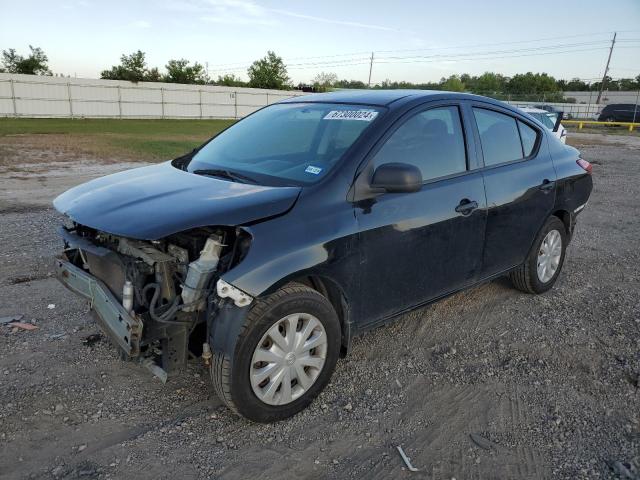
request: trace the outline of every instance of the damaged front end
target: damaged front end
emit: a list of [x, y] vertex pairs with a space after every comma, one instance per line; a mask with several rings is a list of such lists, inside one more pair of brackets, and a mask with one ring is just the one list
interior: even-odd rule
[[56, 276], [66, 287], [89, 300], [91, 308], [102, 328], [119, 348], [124, 358], [138, 361], [163, 380], [171, 373], [185, 367], [190, 356], [203, 356], [206, 362], [211, 356], [208, 345], [210, 321], [222, 307], [245, 310], [253, 300], [249, 295], [220, 279], [221, 275], [239, 263], [245, 256], [251, 243], [251, 236], [245, 229], [238, 227], [216, 227], [198, 228], [150, 241], [125, 238], [75, 223], [70, 227], [61, 227], [60, 232], [65, 244], [64, 252], [56, 259]]

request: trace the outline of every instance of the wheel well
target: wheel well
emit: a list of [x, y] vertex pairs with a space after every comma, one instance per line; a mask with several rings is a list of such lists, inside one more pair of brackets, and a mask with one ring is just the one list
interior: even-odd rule
[[564, 210], [557, 210], [551, 215], [555, 216], [560, 219], [563, 223], [565, 227], [566, 232], [569, 237], [571, 237], [572, 233], [571, 215], [568, 211]]
[[343, 356], [348, 352], [350, 341], [350, 335], [346, 300], [340, 288], [331, 280], [325, 277], [313, 276], [306, 276], [292, 280], [305, 285], [317, 291], [329, 300], [337, 314], [341, 325], [342, 335], [342, 347], [341, 352]]

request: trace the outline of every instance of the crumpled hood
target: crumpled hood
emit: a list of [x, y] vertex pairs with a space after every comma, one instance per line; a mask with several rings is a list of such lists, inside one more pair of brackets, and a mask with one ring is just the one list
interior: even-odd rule
[[173, 167], [169, 161], [161, 164], [128, 170], [93, 180], [75, 187], [58, 196], [53, 203], [56, 209], [80, 224], [116, 235], [137, 239], [152, 240], [159, 239], [171, 234], [197, 227], [217, 225], [239, 225], [284, 213], [294, 205], [301, 187], [274, 187], [237, 183], [211, 177], [192, 174]]

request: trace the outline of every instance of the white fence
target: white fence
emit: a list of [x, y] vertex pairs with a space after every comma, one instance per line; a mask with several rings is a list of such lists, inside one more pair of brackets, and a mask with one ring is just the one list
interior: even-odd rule
[[0, 117], [51, 117], [84, 118], [193, 118], [212, 119], [216, 118], [233, 119], [243, 117], [262, 107], [304, 93], [297, 91], [289, 91], [215, 86], [144, 82], [135, 83], [124, 81], [100, 80], [9, 74], [0, 74]]
[[593, 103], [589, 104], [564, 103], [546, 102], [534, 102], [512, 101], [506, 102], [517, 107], [531, 107], [545, 105], [553, 106], [564, 112], [565, 114], [569, 114], [571, 119], [587, 119], [592, 120], [597, 117], [599, 112], [605, 106], [602, 104], [597, 104]]

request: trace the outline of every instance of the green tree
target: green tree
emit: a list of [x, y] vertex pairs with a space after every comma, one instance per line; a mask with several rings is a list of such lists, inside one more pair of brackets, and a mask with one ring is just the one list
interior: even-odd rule
[[10, 73], [38, 75], [53, 75], [48, 66], [48, 58], [41, 48], [29, 45], [30, 53], [27, 57], [17, 54], [15, 49], [3, 50], [2, 55], [3, 71]]
[[568, 91], [586, 91], [590, 90], [588, 84], [578, 78], [572, 78], [570, 81], [566, 82], [565, 87], [563, 90]]
[[157, 68], [149, 69], [146, 64], [145, 53], [139, 50], [129, 55], [121, 55], [121, 65], [112, 66], [111, 70], [105, 70], [101, 72], [101, 79], [120, 80], [124, 80], [133, 82], [146, 81], [160, 81], [161, 77]]
[[223, 76], [218, 76], [217, 80], [211, 82], [215, 85], [234, 87], [246, 87], [248, 83], [241, 80], [241, 79], [233, 74], [226, 74]]
[[334, 84], [334, 88], [353, 89], [363, 89], [367, 87], [365, 83], [361, 81], [357, 80], [349, 80], [343, 79], [341, 80], [337, 80]]
[[511, 78], [507, 84], [507, 89], [510, 93], [519, 94], [528, 94], [551, 93], [558, 91], [558, 87], [555, 79], [545, 73], [536, 73], [528, 72], [525, 74], [518, 74]]
[[333, 73], [328, 73], [322, 72], [317, 74], [312, 81], [312, 85], [316, 88], [316, 91], [322, 92], [326, 91], [330, 89], [335, 85], [338, 80], [337, 74]]
[[474, 86], [467, 85], [473, 91], [477, 93], [495, 93], [504, 92], [507, 80], [503, 75], [490, 72], [486, 72], [478, 77], [473, 79]]
[[178, 59], [180, 60], [171, 59], [166, 66], [167, 74], [163, 78], [164, 81], [172, 83], [189, 84], [203, 84], [207, 83], [208, 79], [207, 73], [202, 65], [196, 62], [192, 66], [187, 59]]
[[281, 89], [288, 89], [290, 80], [288, 76], [286, 67], [281, 57], [277, 56], [273, 51], [268, 51], [267, 55], [263, 58], [256, 61], [248, 68], [249, 84], [250, 87], [258, 88]]
[[441, 79], [441, 89], [443, 90], [455, 92], [462, 92], [466, 90], [465, 85], [462, 81], [458, 75], [452, 75], [446, 79], [444, 78]]

